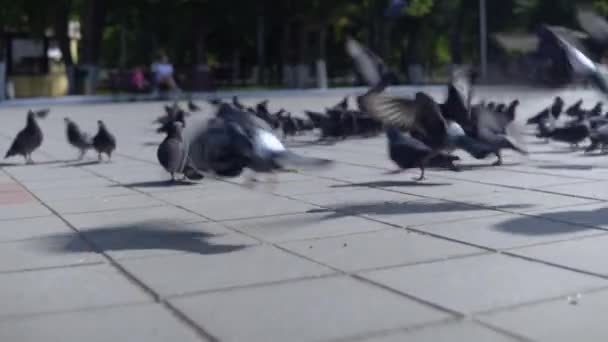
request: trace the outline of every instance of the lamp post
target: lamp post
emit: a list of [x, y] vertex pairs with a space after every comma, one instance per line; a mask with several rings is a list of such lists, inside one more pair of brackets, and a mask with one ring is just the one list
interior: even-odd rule
[[486, 8], [486, 0], [479, 0], [479, 17], [480, 23], [479, 21], [480, 29], [480, 49], [481, 71], [481, 76], [482, 80], [487, 80], [487, 26], [486, 15], [487, 17]]

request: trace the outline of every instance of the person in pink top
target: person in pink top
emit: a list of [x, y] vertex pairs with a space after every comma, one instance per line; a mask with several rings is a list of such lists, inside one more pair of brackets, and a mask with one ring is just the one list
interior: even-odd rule
[[145, 89], [148, 85], [148, 83], [145, 77], [143, 67], [139, 66], [138, 66], [133, 69], [133, 70], [131, 74], [131, 84], [136, 91], [144, 91]]

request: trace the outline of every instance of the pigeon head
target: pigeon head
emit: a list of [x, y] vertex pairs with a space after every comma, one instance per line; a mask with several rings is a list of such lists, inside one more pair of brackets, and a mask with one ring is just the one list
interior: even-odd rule
[[105, 130], [106, 126], [105, 128], [105, 123], [101, 120], [99, 120], [97, 121], [98, 127], [101, 130]]

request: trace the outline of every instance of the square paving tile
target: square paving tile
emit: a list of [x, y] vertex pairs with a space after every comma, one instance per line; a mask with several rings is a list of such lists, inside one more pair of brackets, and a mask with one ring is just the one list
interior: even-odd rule
[[6, 321], [0, 321], [0, 340], [5, 341], [36, 342], [40, 341], [57, 342], [79, 342], [83, 341], [96, 342], [119, 341], [135, 341], [162, 342], [171, 340], [189, 342], [199, 342], [203, 340], [195, 334], [192, 329], [180, 322], [166, 309], [157, 304], [149, 304], [88, 311], [37, 316]]
[[223, 223], [244, 233], [266, 241], [277, 242], [320, 238], [325, 237], [336, 236], [387, 229], [391, 229], [394, 227], [366, 219], [347, 215], [343, 215], [330, 219], [325, 219], [332, 213], [325, 210], [318, 212], [313, 210], [313, 212], [308, 213], [268, 217], [262, 218], [228, 221], [224, 221]]
[[184, 254], [150, 258], [121, 260], [121, 264], [134, 275], [163, 296], [175, 295], [194, 292], [265, 283], [298, 278], [325, 275], [333, 272], [330, 269], [287, 253], [271, 246], [265, 245], [236, 249], [218, 250], [205, 255], [199, 254]]
[[520, 259], [495, 254], [495, 255], [478, 256], [433, 263], [388, 269], [366, 273], [363, 276], [408, 294], [463, 313], [478, 312], [510, 306], [566, 294], [570, 292], [607, 286], [608, 281], [602, 279]]
[[526, 212], [543, 208], [559, 208], [596, 202], [594, 200], [562, 195], [546, 193], [535, 191], [518, 190], [520, 191], [514, 191], [499, 193], [480, 195], [462, 200], [463, 202], [473, 204], [501, 208], [506, 211], [515, 212]]
[[528, 214], [538, 216], [557, 221], [567, 222], [580, 225], [585, 225], [604, 229], [608, 229], [608, 203], [602, 202], [580, 205], [570, 207], [558, 208], [540, 209], [528, 212]]
[[596, 182], [591, 182], [576, 184], [557, 185], [543, 188], [546, 192], [558, 193], [568, 195], [573, 195], [591, 198], [601, 200], [608, 201], [608, 181], [594, 181]]
[[439, 223], [418, 226], [416, 229], [453, 239], [493, 249], [505, 249], [535, 244], [587, 236], [605, 234], [602, 230], [579, 226], [572, 224], [552, 221], [537, 217], [512, 214], [500, 215], [453, 222]]
[[46, 235], [67, 233], [71, 232], [69, 226], [56, 216], [45, 216], [40, 217], [12, 220], [0, 220], [0, 242], [12, 241], [36, 238]]
[[602, 291], [595, 293], [585, 294], [580, 297], [577, 305], [573, 305], [567, 298], [563, 298], [548, 302], [522, 307], [507, 311], [494, 313], [480, 317], [482, 321], [536, 341], [566, 342], [580, 340], [592, 342], [598, 342], [605, 341], [608, 333], [608, 327], [605, 323], [604, 313], [608, 310], [608, 292]]
[[490, 170], [485, 168], [476, 172], [470, 172], [450, 173], [448, 177], [453, 178], [465, 179], [482, 183], [492, 184], [522, 188], [533, 188], [560, 184], [584, 182], [587, 180], [581, 179], [576, 179], [556, 176], [504, 171], [496, 170]]
[[337, 277], [288, 283], [272, 286], [266, 286], [173, 299], [172, 302], [192, 319], [205, 327], [213, 335], [224, 341], [322, 341], [348, 337], [370, 332], [409, 326], [449, 318], [447, 314], [381, 289], [349, 278]]
[[185, 210], [169, 206], [161, 206], [159, 207], [137, 208], [131, 209], [119, 210], [108, 212], [98, 212], [90, 213], [68, 214], [64, 215], [65, 219], [78, 229], [86, 230], [87, 229], [97, 229], [105, 227], [115, 229], [126, 225], [130, 226], [156, 220], [169, 220], [178, 223], [199, 222], [205, 219], [197, 215], [189, 212]]
[[44, 270], [28, 272], [0, 274], [0, 301], [2, 305], [0, 309], [0, 318], [10, 316], [63, 311], [99, 307], [118, 304], [144, 302], [151, 299], [111, 267], [106, 265], [96, 265]]
[[608, 275], [608, 266], [605, 261], [608, 257], [608, 249], [605, 247], [608, 242], [608, 235], [604, 235], [585, 238], [532, 247], [517, 249], [511, 251], [512, 253], [565, 266], [572, 268], [604, 275]]
[[78, 188], [84, 188], [104, 186], [110, 186], [115, 184], [107, 180], [99, 177], [89, 177], [85, 178], [62, 179], [50, 181], [44, 180], [40, 180], [25, 182], [22, 184], [27, 188], [32, 191], [47, 189], [51, 189]]
[[[105, 262], [99, 254], [93, 252], [82, 239], [74, 238], [67, 244], [63, 241], [52, 238], [44, 238], [12, 242], [7, 242], [0, 244], [0, 272], [26, 270], [40, 268]], [[69, 252], [73, 248], [78, 249], [78, 252]]]
[[8, 204], [0, 205], [0, 221], [16, 219], [28, 218], [44, 216], [51, 215], [52, 213], [50, 210], [38, 202], [33, 202], [18, 204]]
[[362, 340], [366, 342], [440, 342], [472, 341], [479, 342], [514, 342], [519, 340], [513, 338], [502, 334], [478, 324], [468, 321], [460, 321], [456, 323], [450, 323], [439, 325], [435, 325], [422, 329], [418, 329], [407, 332], [393, 334]]
[[100, 198], [114, 196], [120, 196], [137, 194], [136, 192], [130, 189], [122, 187], [100, 186], [101, 187], [89, 188], [72, 188], [62, 189], [58, 188], [34, 190], [32, 191], [38, 198], [46, 203], [52, 203], [56, 201], [71, 200], [91, 198]]
[[439, 260], [451, 257], [481, 253], [486, 251], [469, 246], [415, 233], [409, 233], [402, 229], [391, 229], [377, 232], [358, 234], [331, 238], [301, 241], [283, 244], [282, 246], [296, 253], [303, 255], [327, 265], [349, 272], [366, 269], [407, 264], [433, 260]]
[[70, 200], [54, 201], [50, 206], [56, 211], [61, 214], [67, 214], [91, 212], [96, 212], [128, 209], [135, 208], [152, 207], [165, 205], [165, 203], [161, 201], [142, 194], [132, 194], [134, 195], [84, 198]]
[[182, 206], [187, 209], [200, 214], [213, 220], [229, 220], [249, 218], [296, 213], [302, 213], [317, 208], [302, 202], [279, 197], [267, 193], [265, 196], [253, 199], [218, 199], [220, 200], [211, 199], [204, 201], [186, 203]]

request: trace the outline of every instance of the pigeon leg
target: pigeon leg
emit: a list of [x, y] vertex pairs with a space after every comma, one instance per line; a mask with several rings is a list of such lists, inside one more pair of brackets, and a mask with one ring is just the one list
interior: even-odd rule
[[101, 162], [102, 162], [103, 158], [102, 160], [102, 154], [100, 153], [98, 153], [98, 161]]
[[495, 153], [498, 159], [496, 159], [498, 160], [491, 165], [495, 166], [499, 166], [502, 165], [503, 161], [502, 162], [502, 157], [500, 151], [498, 151]]
[[33, 160], [31, 158], [31, 154], [26, 154], [25, 157], [25, 163], [28, 164], [33, 164]]
[[77, 159], [79, 161], [83, 159], [86, 153], [86, 150], [82, 149], [81, 148], [79, 155]]
[[425, 179], [425, 169], [423, 165], [420, 166], [420, 172], [421, 170], [420, 176], [417, 178], [414, 179], [417, 181], [421, 181]]

